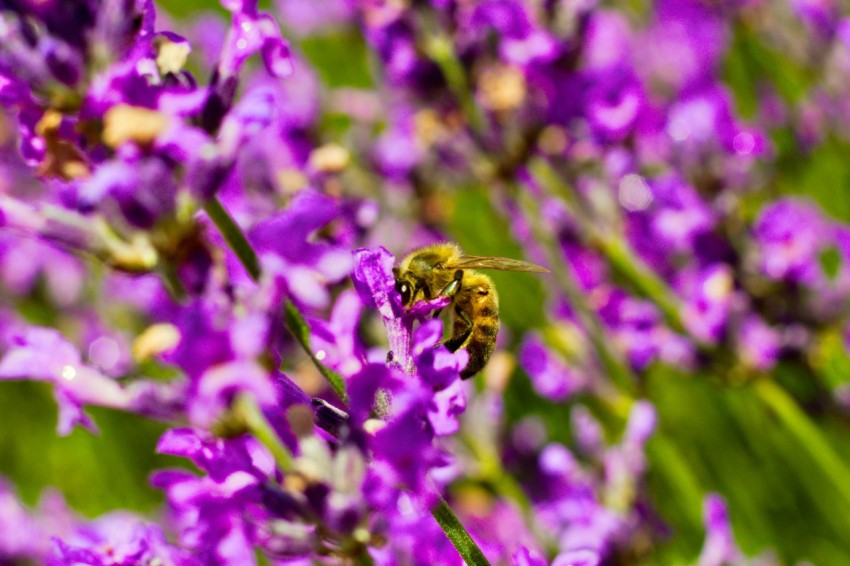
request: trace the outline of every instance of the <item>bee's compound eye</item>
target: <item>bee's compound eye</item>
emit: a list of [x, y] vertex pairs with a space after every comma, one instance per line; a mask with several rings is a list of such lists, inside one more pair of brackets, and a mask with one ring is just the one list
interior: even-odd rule
[[400, 293], [402, 300], [402, 304], [407, 305], [410, 300], [411, 296], [411, 287], [407, 282], [403, 281], [398, 281], [396, 284], [396, 290]]

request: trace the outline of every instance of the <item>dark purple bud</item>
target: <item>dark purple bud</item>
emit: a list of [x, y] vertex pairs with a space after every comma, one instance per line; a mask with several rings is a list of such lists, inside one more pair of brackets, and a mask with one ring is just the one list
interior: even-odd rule
[[72, 49], [65, 43], [49, 38], [41, 42], [40, 47], [48, 67], [55, 78], [59, 81], [69, 86], [74, 86], [80, 79], [82, 75], [83, 61], [79, 52]]
[[348, 414], [325, 401], [319, 398], [312, 398], [312, 404], [315, 410], [316, 420], [316, 425], [336, 438], [340, 437], [348, 426], [349, 419]]
[[266, 483], [260, 487], [261, 499], [263, 506], [276, 516], [289, 520], [304, 517], [305, 513], [301, 502], [291, 494], [283, 490], [280, 486], [270, 483]]
[[206, 101], [201, 111], [200, 124], [203, 129], [212, 135], [217, 132], [223, 119], [232, 106], [238, 84], [238, 78], [235, 76], [228, 76], [221, 80], [217, 70], [210, 81], [210, 90]]

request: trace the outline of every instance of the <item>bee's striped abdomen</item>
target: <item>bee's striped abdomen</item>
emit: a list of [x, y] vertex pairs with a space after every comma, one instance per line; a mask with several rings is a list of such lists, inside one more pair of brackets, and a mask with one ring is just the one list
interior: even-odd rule
[[466, 379], [478, 373], [487, 363], [495, 348], [499, 327], [498, 297], [489, 277], [479, 274], [473, 274], [464, 277], [463, 288], [457, 297], [456, 308], [458, 312], [453, 326], [453, 337], [458, 337], [470, 330], [467, 321], [471, 322], [472, 328], [468, 338], [460, 347], [467, 349], [469, 356], [467, 366], [461, 371], [461, 378]]

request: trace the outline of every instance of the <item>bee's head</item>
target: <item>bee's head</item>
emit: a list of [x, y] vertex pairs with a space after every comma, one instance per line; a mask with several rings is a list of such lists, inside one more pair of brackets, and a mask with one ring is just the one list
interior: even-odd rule
[[393, 268], [393, 272], [395, 279], [395, 289], [400, 294], [403, 307], [408, 307], [412, 304], [415, 293], [415, 287], [413, 282], [401, 274], [399, 268]]

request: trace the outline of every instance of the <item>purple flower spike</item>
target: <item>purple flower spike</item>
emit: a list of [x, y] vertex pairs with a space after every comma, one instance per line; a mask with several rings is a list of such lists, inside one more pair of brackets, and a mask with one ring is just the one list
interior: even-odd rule
[[396, 259], [383, 246], [369, 249], [361, 248], [354, 251], [354, 260], [355, 264], [352, 279], [362, 301], [367, 307], [376, 308], [385, 319], [398, 318], [401, 314], [402, 308], [397, 296], [394, 292], [395, 281], [391, 271]]
[[767, 324], [758, 315], [748, 315], [742, 322], [739, 331], [738, 349], [743, 360], [752, 367], [764, 371], [768, 371], [777, 363], [782, 346], [782, 338], [779, 332]]
[[511, 566], [547, 566], [546, 560], [538, 553], [525, 547], [520, 547], [511, 557]]
[[139, 518], [124, 512], [115, 512], [103, 516], [92, 523], [81, 528], [74, 535], [61, 538], [53, 537], [54, 550], [51, 564], [71, 566], [81, 564], [89, 564], [95, 566], [130, 566], [140, 564], [170, 564], [188, 566], [201, 563], [185, 552], [169, 544], [164, 534], [159, 526], [145, 523]]
[[536, 392], [543, 397], [552, 401], [562, 401], [567, 399], [578, 391], [583, 385], [583, 380], [578, 376], [576, 371], [571, 368], [558, 356], [547, 349], [541, 340], [533, 335], [529, 335], [525, 340], [521, 348], [519, 356], [521, 365], [528, 374]]
[[243, 360], [217, 365], [209, 369], [202, 375], [198, 385], [196, 394], [188, 408], [191, 421], [198, 426], [205, 428], [212, 426], [233, 399], [240, 393], [247, 393], [253, 396], [261, 406], [273, 402], [277, 395], [268, 372], [256, 362]]
[[45, 328], [33, 327], [18, 335], [12, 335], [12, 342], [0, 362], [0, 379], [30, 379], [48, 381], [54, 385], [54, 392], [60, 411], [58, 428], [61, 435], [68, 435], [76, 423], [94, 429], [93, 424], [83, 413], [81, 407], [85, 404], [93, 404], [115, 408], [129, 408], [131, 397], [117, 382], [82, 363], [79, 352], [55, 330]]
[[461, 350], [456, 353], [449, 352], [444, 346], [436, 346], [442, 336], [443, 326], [441, 320], [433, 319], [424, 323], [415, 331], [413, 339], [413, 356], [417, 374], [425, 385], [436, 391], [442, 390], [450, 386], [459, 376], [459, 372], [465, 367], [468, 360], [468, 352]]
[[395, 290], [395, 281], [392, 271], [395, 259], [384, 247], [368, 249], [362, 248], [354, 251], [355, 266], [352, 275], [355, 286], [365, 305], [377, 308], [383, 319], [387, 332], [391, 354], [404, 370], [410, 373], [413, 369], [411, 351], [411, 335], [413, 319], [404, 319], [399, 294]]
[[284, 77], [291, 74], [293, 68], [288, 45], [282, 38], [278, 27], [273, 17], [265, 13], [257, 12], [255, 2], [223, 2], [224, 6], [233, 13], [232, 25], [225, 39], [218, 68], [223, 78], [237, 75], [247, 58], [259, 51], [267, 71], [274, 77]]
[[585, 549], [581, 549], [564, 552], [556, 556], [550, 566], [597, 566], [600, 562], [600, 557], [599, 553], [593, 550]]
[[819, 280], [820, 267], [818, 263], [818, 253], [826, 240], [825, 223], [819, 210], [811, 204], [793, 199], [781, 199], [763, 209], [753, 229], [759, 255], [759, 268], [767, 277], [777, 280], [784, 280], [811, 285]]
[[[453, 383], [444, 389], [434, 394], [433, 400], [428, 412], [428, 418], [436, 436], [446, 436], [454, 434], [459, 430], [460, 424], [458, 417], [465, 412], [467, 405], [467, 400], [464, 383], [456, 378]], [[457, 369], [453, 374], [457, 377]]]
[[737, 563], [744, 557], [735, 542], [725, 501], [719, 494], [708, 494], [704, 501], [704, 519], [706, 527], [706, 537], [697, 564], [699, 566], [721, 566], [725, 564], [732, 564]]

